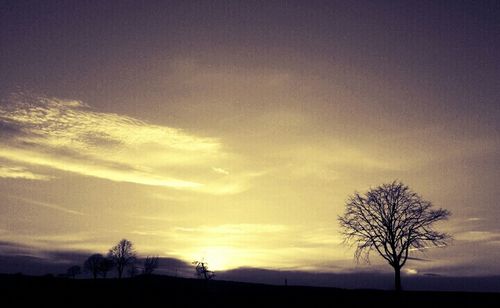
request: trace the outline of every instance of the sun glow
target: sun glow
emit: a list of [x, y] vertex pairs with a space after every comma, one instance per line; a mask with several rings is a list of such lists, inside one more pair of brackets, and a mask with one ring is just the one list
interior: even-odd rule
[[195, 253], [191, 255], [191, 259], [206, 262], [210, 270], [216, 271], [225, 270], [238, 267], [238, 261], [240, 260], [241, 254], [234, 249], [230, 247], [206, 247], [201, 249]]

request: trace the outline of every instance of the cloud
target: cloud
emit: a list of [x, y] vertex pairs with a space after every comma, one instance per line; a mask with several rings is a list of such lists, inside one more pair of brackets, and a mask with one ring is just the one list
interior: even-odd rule
[[483, 218], [475, 217], [470, 217], [472, 218], [468, 218], [465, 220], [470, 222], [473, 221], [480, 221], [484, 220]]
[[214, 172], [219, 173], [225, 175], [229, 175], [229, 172], [226, 170], [222, 168], [212, 167], [212, 169]]
[[205, 260], [212, 267], [217, 270], [246, 266], [272, 268], [290, 268], [306, 270], [333, 270], [331, 260], [337, 259], [337, 265], [345, 261], [347, 266], [352, 265], [352, 254], [344, 257], [344, 250], [338, 246], [341, 242], [341, 238], [332, 232], [332, 228], [307, 228], [306, 226], [258, 223], [243, 223], [239, 224], [221, 224], [194, 226], [189, 225], [172, 227], [168, 229], [159, 230], [150, 226], [139, 226], [131, 232], [138, 242], [146, 241], [158, 243], [168, 243], [171, 248], [167, 253], [185, 260]]
[[[373, 270], [358, 270], [346, 272], [327, 273], [319, 271], [283, 270], [273, 270], [258, 268], [240, 268], [224, 271], [216, 271], [219, 280], [225, 280], [283, 285], [286, 278], [288, 285], [320, 286], [357, 289], [361, 288], [392, 289], [393, 285], [393, 275], [390, 271], [384, 272]], [[0, 241], [0, 273], [19, 273], [41, 275], [48, 273], [58, 274], [65, 273], [68, 267], [72, 265], [81, 265], [88, 256], [95, 252], [89, 251], [47, 248], [41, 249], [8, 241]], [[445, 276], [429, 273], [423, 273], [419, 270], [409, 268], [403, 272], [405, 288], [409, 290], [426, 290], [488, 292], [498, 292], [500, 277], [491, 275], [462, 277]], [[154, 273], [185, 277], [193, 277], [193, 266], [186, 260], [169, 257], [159, 257], [159, 267]], [[445, 273], [453, 273], [454, 269], [448, 268]], [[89, 277], [87, 272], [79, 277]], [[138, 263], [142, 262], [144, 258], [139, 258]]]
[[[128, 116], [111, 113], [97, 112], [81, 101], [22, 95], [14, 95], [7, 103], [0, 105], [0, 125], [9, 129], [4, 132], [8, 136], [1, 140], [0, 157], [12, 162], [45, 167], [118, 182], [126, 182], [154, 186], [193, 190], [218, 194], [232, 193], [242, 189], [243, 183], [234, 178], [218, 181], [203, 176], [213, 164], [220, 165], [228, 154], [222, 151], [222, 146], [218, 139], [192, 135], [176, 128], [151, 124]], [[24, 168], [7, 166], [0, 169], [0, 176], [37, 179], [48, 179], [48, 177], [36, 175]], [[211, 169], [221, 175], [228, 175], [224, 168]], [[193, 178], [185, 178], [184, 174], [189, 174]]]
[[263, 224], [223, 224], [225, 225], [209, 226], [201, 226], [193, 228], [188, 228], [178, 227], [174, 229], [180, 232], [195, 233], [218, 234], [233, 234], [231, 235], [240, 234], [252, 234], [259, 233], [257, 234], [266, 233], [283, 232], [287, 230], [287, 228], [285, 225]]
[[9, 196], [9, 197], [14, 199], [19, 200], [25, 203], [34, 205], [65, 213], [75, 215], [85, 215], [84, 213], [66, 208], [62, 206], [56, 204], [45, 202], [34, 200], [28, 199], [26, 198]]
[[[13, 254], [20, 254], [40, 257], [44, 257], [46, 251], [53, 250], [59, 250], [83, 252], [90, 254], [94, 252], [105, 253], [124, 235], [111, 231], [111, 236], [104, 234], [98, 230], [90, 230], [74, 232], [70, 231], [66, 232], [44, 233], [45, 232], [36, 233], [25, 231], [4, 230], [6, 231], [0, 234], [0, 251], [6, 253], [9, 251]], [[9, 246], [13, 249], [2, 248], [2, 242], [7, 242], [14, 243], [16, 246]]]
[[0, 178], [26, 179], [29, 180], [49, 180], [53, 177], [49, 176], [40, 174], [36, 174], [27, 170], [27, 169], [23, 167], [13, 166], [0, 166]]
[[500, 232], [490, 231], [467, 231], [465, 232], [461, 232], [456, 234], [455, 237], [457, 240], [474, 242], [483, 241], [489, 242], [500, 241]]

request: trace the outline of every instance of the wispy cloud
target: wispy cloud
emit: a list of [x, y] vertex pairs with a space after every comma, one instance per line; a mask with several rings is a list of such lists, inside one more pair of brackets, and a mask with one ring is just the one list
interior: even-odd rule
[[212, 170], [217, 173], [225, 175], [229, 175], [229, 172], [226, 170], [222, 168], [212, 167]]
[[[17, 255], [29, 255], [43, 257], [47, 251], [56, 249], [76, 253], [85, 251], [86, 256], [96, 252], [105, 253], [114, 243], [115, 239], [109, 239], [100, 232], [93, 230], [87, 230], [89, 231], [67, 232], [51, 234], [36, 234], [14, 231], [6, 231], [5, 234], [0, 234], [0, 253], [7, 253]], [[2, 243], [7, 243], [7, 247]], [[116, 238], [120, 238], [117, 234]]]
[[207, 226], [201, 226], [193, 228], [189, 227], [176, 227], [174, 231], [191, 233], [216, 234], [235, 235], [246, 234], [265, 233], [269, 233], [282, 232], [287, 230], [287, 227], [285, 225], [265, 224], [223, 224], [225, 225]]
[[406, 268], [405, 270], [406, 274], [410, 275], [414, 275], [418, 274], [418, 270], [416, 269], [410, 268]]
[[0, 178], [26, 179], [29, 180], [49, 180], [53, 177], [47, 175], [37, 174], [29, 171], [25, 168], [24, 167], [12, 166], [0, 166]]
[[483, 218], [475, 217], [470, 217], [472, 218], [468, 218], [465, 220], [470, 222], [473, 221], [480, 221], [484, 220]]
[[[3, 127], [8, 127], [1, 142], [0, 157], [9, 161], [46, 167], [119, 182], [126, 182], [146, 185], [195, 190], [212, 193], [223, 194], [239, 190], [241, 185], [229, 184], [228, 180], [219, 182], [209, 180], [201, 175], [211, 169], [211, 165], [220, 163], [227, 154], [222, 151], [220, 141], [214, 138], [199, 137], [175, 128], [152, 124], [123, 115], [95, 111], [80, 101], [20, 95], [12, 97], [8, 104], [0, 105], [0, 122]], [[0, 176], [48, 179], [42, 176], [36, 175], [25, 169], [19, 169], [9, 166], [0, 170]], [[223, 168], [212, 169], [222, 175], [228, 175]], [[191, 178], [184, 178], [183, 173], [196, 174]]]
[[76, 215], [85, 215], [85, 214], [79, 211], [74, 210], [66, 208], [62, 206], [52, 203], [44, 202], [30, 199], [26, 198], [9, 196], [12, 198], [21, 201], [21, 202], [29, 204], [46, 208], [69, 214]]
[[489, 242], [494, 241], [499, 241], [500, 239], [500, 232], [492, 231], [468, 231], [464, 232], [461, 232], [455, 235], [455, 239], [462, 241], [470, 241], [474, 242], [483, 241]]
[[340, 237], [333, 233], [331, 228], [306, 228], [305, 226], [261, 223], [243, 223], [239, 224], [221, 224], [194, 226], [184, 225], [161, 230], [147, 226], [139, 227], [130, 233], [139, 241], [142, 237], [150, 242], [170, 243], [171, 249], [166, 253], [187, 260], [194, 260], [203, 259], [217, 270], [247, 266], [273, 268], [288, 268], [293, 267], [303, 269], [310, 268], [312, 263], [315, 267], [320, 262], [330, 262], [333, 256], [351, 261], [351, 255], [344, 257], [344, 251], [339, 250]]

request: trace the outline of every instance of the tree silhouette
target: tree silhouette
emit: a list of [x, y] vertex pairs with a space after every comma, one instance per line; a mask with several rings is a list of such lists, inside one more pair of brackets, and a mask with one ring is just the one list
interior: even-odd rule
[[114, 261], [109, 258], [103, 257], [103, 259], [102, 259], [99, 267], [99, 271], [100, 275], [104, 278], [106, 278], [108, 273], [109, 272], [113, 269], [114, 265]]
[[76, 265], [69, 267], [67, 270], [67, 276], [72, 278], [74, 279], [77, 275], [81, 274], [81, 267], [77, 265]]
[[210, 280], [214, 278], [215, 277], [215, 273], [212, 271], [208, 269], [208, 265], [206, 262], [202, 261], [194, 261], [193, 263], [195, 266], [195, 273], [197, 277], [201, 279]]
[[94, 279], [97, 279], [97, 276], [101, 273], [103, 260], [105, 259], [102, 254], [94, 254], [87, 258], [87, 259], [84, 263], [84, 270], [91, 273]]
[[144, 260], [143, 269], [143, 274], [146, 275], [151, 275], [154, 271], [159, 265], [159, 258], [156, 256], [149, 256]]
[[114, 261], [113, 262], [116, 267], [118, 274], [118, 278], [122, 278], [123, 272], [126, 267], [134, 263], [136, 259], [136, 254], [134, 250], [132, 242], [125, 239], [122, 239], [117, 245], [111, 248], [108, 254], [109, 258]]
[[424, 200], [407, 186], [399, 182], [394, 182], [390, 184], [385, 184], [370, 190], [364, 195], [356, 193], [350, 197], [346, 204], [345, 212], [343, 216], [338, 217], [342, 230], [346, 242], [356, 245], [355, 257], [358, 261], [362, 256], [368, 263], [370, 251], [375, 250], [393, 267], [395, 274], [395, 287], [397, 291], [401, 290], [401, 268], [406, 264], [410, 250], [422, 250], [430, 246], [443, 247], [451, 237], [445, 233], [439, 233], [433, 229], [433, 224], [438, 221], [447, 219], [452, 213], [444, 209], [433, 210], [431, 202]]

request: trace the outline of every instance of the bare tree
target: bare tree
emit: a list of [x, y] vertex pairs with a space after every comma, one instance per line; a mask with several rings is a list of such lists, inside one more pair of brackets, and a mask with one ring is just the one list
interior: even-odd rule
[[77, 275], [81, 274], [81, 267], [77, 265], [76, 265], [69, 267], [67, 270], [67, 276], [72, 278], [74, 279]]
[[194, 261], [193, 263], [195, 266], [195, 273], [197, 277], [201, 279], [210, 280], [214, 278], [215, 277], [215, 273], [212, 271], [208, 269], [208, 265], [206, 262], [202, 261]]
[[122, 278], [123, 272], [126, 267], [134, 263], [136, 259], [136, 254], [134, 250], [132, 242], [125, 239], [122, 239], [117, 245], [111, 248], [108, 254], [109, 258], [114, 261], [113, 262], [116, 267], [118, 274], [118, 278]]
[[105, 259], [102, 254], [92, 254], [84, 263], [84, 270], [91, 273], [94, 279], [97, 279], [97, 277], [100, 273], [103, 260]]
[[370, 251], [375, 250], [393, 267], [395, 274], [395, 287], [397, 291], [401, 290], [401, 269], [405, 264], [411, 251], [416, 250], [422, 250], [430, 246], [442, 247], [447, 245], [447, 241], [452, 238], [447, 234], [438, 232], [433, 229], [433, 224], [441, 220], [445, 220], [452, 214], [444, 209], [431, 209], [431, 202], [424, 200], [407, 186], [399, 182], [394, 182], [390, 184], [385, 184], [370, 190], [364, 196], [357, 193], [351, 196], [347, 202], [344, 215], [338, 218], [346, 242], [356, 246], [355, 259], [364, 258], [368, 263]]
[[143, 269], [143, 274], [146, 275], [151, 275], [154, 271], [154, 270], [158, 268], [159, 264], [159, 260], [158, 256], [149, 256], [144, 260]]

